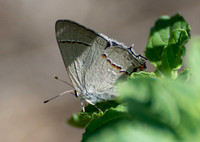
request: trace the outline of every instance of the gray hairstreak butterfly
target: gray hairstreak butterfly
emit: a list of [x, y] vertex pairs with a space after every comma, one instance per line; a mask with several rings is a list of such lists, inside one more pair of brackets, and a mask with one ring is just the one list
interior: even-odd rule
[[84, 107], [83, 105], [85, 101], [90, 104], [94, 105], [98, 102], [109, 100], [113, 100], [116, 96], [115, 87], [115, 82], [123, 75], [129, 75], [138, 69], [143, 69], [145, 66], [145, 60], [147, 59], [140, 55], [136, 55], [132, 47], [128, 48], [125, 45], [96, 32], [77, 23], [73, 21], [67, 20], [58, 20], [56, 23], [56, 36], [60, 51], [68, 74], [72, 84], [75, 90], [75, 95], [80, 99], [84, 111]]

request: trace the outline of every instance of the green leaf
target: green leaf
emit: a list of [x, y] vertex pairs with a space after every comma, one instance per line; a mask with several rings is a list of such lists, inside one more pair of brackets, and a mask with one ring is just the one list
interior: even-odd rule
[[[200, 103], [199, 105], [200, 99], [199, 92], [194, 91], [191, 86], [193, 84], [187, 83], [183, 83], [182, 79], [173, 80], [138, 77], [138, 78], [131, 79], [127, 82], [121, 83], [119, 87], [119, 93], [123, 101], [128, 104], [128, 111], [131, 116], [140, 123], [144, 123], [150, 127], [152, 126], [157, 127], [163, 128], [163, 132], [174, 135], [175, 140], [181, 139], [181, 141], [200, 141], [200, 109]], [[152, 132], [156, 129], [152, 128]], [[163, 137], [164, 139], [167, 137]]]
[[[72, 126], [79, 128], [83, 128], [93, 119], [94, 119], [92, 115], [92, 114], [88, 113], [79, 112], [78, 114], [73, 114], [72, 117], [66, 122]], [[102, 114], [100, 113], [93, 113], [93, 115], [96, 117], [98, 117]]]
[[149, 121], [149, 123], [155, 123], [155, 125], [159, 124], [159, 126], [166, 126], [169, 128], [176, 127], [180, 120], [180, 116], [176, 103], [168, 90], [168, 83], [156, 78], [144, 78], [139, 78], [131, 79], [127, 82], [123, 83], [119, 86], [119, 94], [120, 94], [123, 101], [128, 103], [129, 109], [130, 114], [137, 117], [139, 119], [145, 119], [145, 121]]
[[198, 89], [200, 89], [200, 63], [199, 65], [200, 57], [200, 37], [196, 37], [194, 38], [193, 38], [189, 44], [190, 51], [189, 49], [188, 53], [189, 51], [187, 58], [187, 64], [188, 66], [191, 70], [191, 79], [192, 87], [193, 87], [199, 91]]
[[188, 82], [191, 76], [191, 72], [187, 69], [184, 69], [179, 75], [177, 78], [177, 80], [182, 81], [184, 83]]
[[152, 78], [156, 78], [156, 77], [155, 73], [151, 72], [147, 72], [141, 71], [139, 72], [135, 72], [131, 74], [131, 78], [142, 77]]
[[118, 119], [111, 121], [112, 122], [106, 124], [102, 127], [95, 131], [96, 132], [90, 135], [81, 142], [83, 142], [87, 141], [88, 142], [132, 142], [173, 142], [175, 139], [173, 135], [167, 130], [163, 128], [159, 127], [152, 126], [145, 123], [139, 123], [130, 119], [126, 118], [120, 118], [122, 119]]
[[106, 127], [108, 127], [117, 121], [120, 121], [126, 118], [127, 116], [127, 107], [124, 103], [124, 105], [120, 105], [115, 108], [111, 108], [111, 109], [105, 111], [104, 115], [103, 115], [97, 119], [92, 120], [90, 124], [86, 127], [85, 132], [83, 135], [83, 137], [82, 142], [89, 141], [93, 141], [93, 138], [97, 139], [94, 141], [101, 141], [101, 139], [98, 139], [97, 136], [98, 136], [100, 131]]
[[171, 18], [167, 16], [163, 16], [159, 19], [156, 21], [155, 25], [151, 30], [148, 43], [147, 44], [145, 54], [148, 59], [152, 64], [156, 66], [158, 70], [159, 70], [166, 76], [168, 76], [172, 78], [176, 78], [177, 76], [177, 70], [181, 67], [182, 63], [182, 61], [181, 57], [185, 55], [185, 45], [190, 37], [190, 28], [188, 24], [184, 19], [183, 17], [178, 14], [175, 15], [171, 17]]
[[[105, 111], [110, 108], [113, 108], [119, 105], [120, 104], [114, 101], [108, 101], [104, 102], [98, 103], [97, 102], [96, 107], [92, 105], [88, 104], [85, 109], [85, 112], [80, 112], [76, 114], [71, 115], [73, 116], [66, 122], [72, 126], [79, 128], [83, 128], [87, 126], [93, 119], [97, 119], [98, 118], [104, 114], [104, 110]], [[103, 112], [98, 112], [100, 111], [96, 108], [98, 108]]]

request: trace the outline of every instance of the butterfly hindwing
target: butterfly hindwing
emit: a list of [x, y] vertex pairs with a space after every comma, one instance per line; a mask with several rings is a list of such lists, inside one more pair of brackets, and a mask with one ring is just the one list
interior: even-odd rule
[[87, 72], [85, 78], [87, 80], [85, 85], [87, 90], [89, 94], [93, 94], [93, 98], [88, 98], [89, 101], [93, 103], [98, 100], [111, 100], [115, 98], [116, 96], [116, 92], [115, 84], [117, 80], [121, 77], [125, 78], [129, 76], [128, 75], [132, 73], [134, 69], [138, 68], [143, 64], [145, 63], [144, 60], [138, 58], [131, 53], [129, 49], [118, 45], [119, 46], [112, 46], [107, 48], [103, 51], [101, 56], [100, 56], [92, 63], [90, 68]]

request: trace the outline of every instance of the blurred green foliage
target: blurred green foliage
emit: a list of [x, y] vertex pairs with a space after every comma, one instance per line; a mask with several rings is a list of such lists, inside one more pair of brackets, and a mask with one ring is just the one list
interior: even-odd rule
[[181, 57], [185, 55], [185, 45], [190, 38], [190, 28], [188, 24], [181, 15], [177, 14], [171, 17], [167, 16], [163, 16], [156, 21], [155, 25], [151, 30], [145, 53], [148, 59], [156, 68], [155, 72], [145, 72], [133, 73], [126, 81], [118, 82], [118, 92], [121, 96], [115, 101], [103, 102], [97, 105], [103, 112], [99, 112], [95, 107], [88, 105], [85, 112], [79, 112], [78, 114], [74, 114], [68, 122], [70, 124], [77, 127], [85, 127], [85, 132], [82, 141], [85, 142], [123, 142], [176, 142], [196, 142], [200, 141], [200, 89], [200, 75], [199, 77], [200, 66], [198, 63], [200, 60], [200, 37], [192, 39], [189, 45], [189, 51], [187, 55], [186, 62], [188, 69], [185, 69], [181, 72], [177, 70], [182, 66], [182, 61]]

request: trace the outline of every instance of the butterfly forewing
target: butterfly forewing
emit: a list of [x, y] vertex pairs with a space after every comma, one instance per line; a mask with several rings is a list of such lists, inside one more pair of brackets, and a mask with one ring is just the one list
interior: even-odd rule
[[107, 45], [108, 44], [106, 40], [99, 36], [93, 31], [86, 28], [72, 21], [66, 20], [58, 20], [56, 23], [56, 34], [57, 40], [62, 57], [66, 68], [72, 82], [76, 90], [79, 92], [84, 88], [85, 80], [85, 74], [90, 67], [92, 62], [100, 55]]

